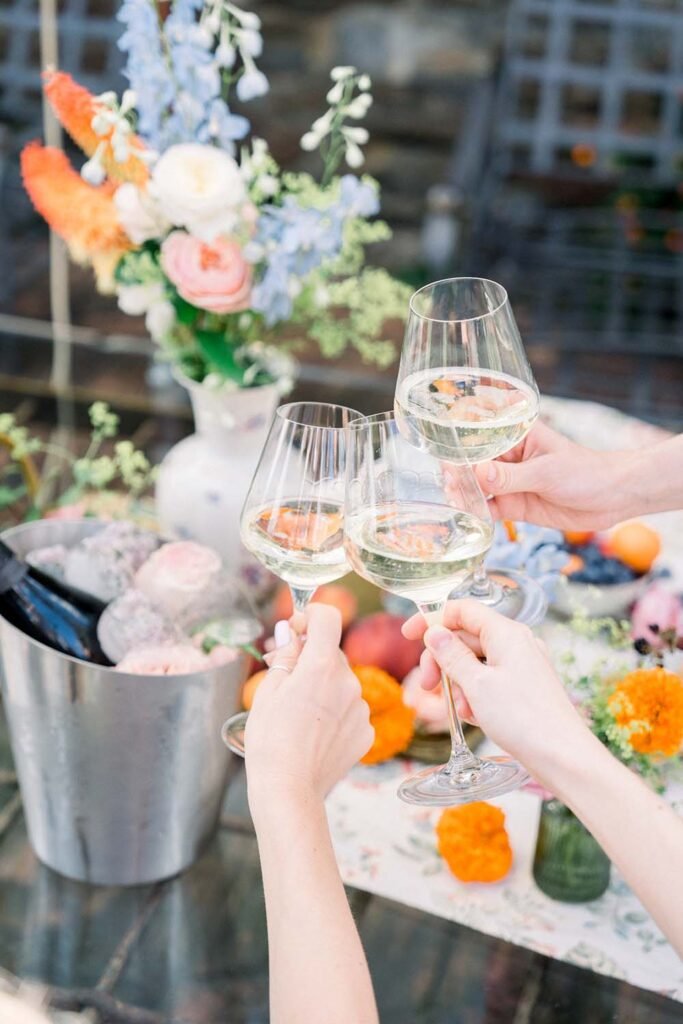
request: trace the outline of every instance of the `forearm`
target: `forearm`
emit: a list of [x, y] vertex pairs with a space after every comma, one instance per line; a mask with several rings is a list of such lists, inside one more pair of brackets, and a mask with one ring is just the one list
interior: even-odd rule
[[614, 453], [613, 467], [615, 492], [623, 502], [623, 518], [683, 508], [683, 433], [643, 449]]
[[584, 728], [582, 735], [572, 736], [549, 766], [549, 760], [538, 775], [553, 793], [571, 808], [595, 837], [679, 954], [683, 955], [683, 821], [671, 807], [606, 750], [596, 738]]
[[251, 800], [261, 859], [269, 938], [271, 1022], [277, 1024], [377, 1024], [378, 1018], [367, 964], [338, 870], [323, 805], [315, 801], [302, 799], [295, 803]]

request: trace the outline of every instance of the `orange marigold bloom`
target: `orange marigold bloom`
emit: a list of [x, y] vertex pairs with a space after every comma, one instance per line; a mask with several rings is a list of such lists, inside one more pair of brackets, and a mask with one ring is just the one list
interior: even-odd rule
[[683, 680], [677, 675], [660, 667], [636, 670], [626, 675], [616, 686], [609, 698], [609, 706], [618, 725], [626, 727], [636, 725], [630, 736], [630, 745], [638, 753], [672, 756], [678, 752], [683, 741]]
[[35, 142], [27, 145], [21, 153], [21, 168], [24, 185], [34, 206], [53, 230], [66, 241], [74, 258], [81, 261], [109, 257], [112, 261], [132, 247], [118, 220], [113, 200], [114, 186], [110, 184], [97, 187], [87, 184], [71, 166], [65, 154], [57, 149]]
[[475, 802], [449, 808], [443, 812], [436, 826], [438, 851], [456, 877], [463, 882], [497, 882], [510, 871], [513, 855], [505, 825], [505, 815], [501, 809], [485, 802]]
[[[144, 186], [148, 179], [149, 173], [146, 163], [135, 155], [130, 155], [126, 161], [120, 163], [115, 160], [110, 141], [112, 130], [100, 136], [92, 129], [92, 119], [102, 106], [90, 92], [76, 82], [70, 75], [63, 72], [49, 71], [44, 74], [44, 91], [57, 118], [71, 137], [87, 156], [91, 157], [102, 142], [107, 142], [102, 157], [102, 164], [111, 179], [121, 182], [125, 181]], [[140, 137], [131, 134], [129, 143], [131, 150], [140, 152], [146, 148]]]
[[370, 710], [370, 722], [375, 731], [375, 737], [372, 747], [361, 760], [365, 764], [375, 764], [389, 759], [405, 750], [412, 740], [415, 729], [415, 711], [404, 704], [401, 685], [394, 678], [382, 669], [372, 666], [354, 666], [353, 670], [361, 684], [363, 699], [368, 703]]

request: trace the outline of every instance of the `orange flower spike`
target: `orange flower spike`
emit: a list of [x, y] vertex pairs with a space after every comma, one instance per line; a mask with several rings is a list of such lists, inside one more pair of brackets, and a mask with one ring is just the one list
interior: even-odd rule
[[443, 857], [452, 873], [462, 882], [496, 882], [506, 876], [512, 864], [513, 855], [505, 825], [505, 816], [501, 809], [485, 802], [475, 802], [464, 805], [448, 808], [441, 816], [436, 827], [438, 852]]
[[21, 168], [24, 185], [34, 206], [51, 228], [67, 242], [75, 259], [121, 255], [132, 247], [118, 220], [113, 200], [114, 188], [111, 184], [95, 187], [87, 184], [71, 166], [65, 154], [59, 150], [33, 141], [25, 147], [21, 155]]
[[683, 741], [683, 680], [677, 675], [661, 667], [646, 669], [639, 669], [629, 673], [618, 683], [609, 698], [609, 705], [617, 724], [623, 727], [634, 727], [630, 737], [630, 745], [637, 753], [673, 756], [678, 752]]
[[[148, 182], [149, 172], [146, 163], [137, 156], [132, 155], [125, 161], [119, 163], [115, 159], [110, 142], [111, 132], [99, 136], [92, 127], [92, 121], [101, 106], [93, 95], [65, 72], [49, 71], [44, 74], [44, 91], [57, 118], [71, 137], [87, 156], [91, 157], [102, 142], [107, 144], [102, 156], [102, 164], [110, 178], [119, 182], [131, 182], [140, 186]], [[140, 152], [146, 149], [141, 139], [131, 134], [129, 142], [131, 150]]]

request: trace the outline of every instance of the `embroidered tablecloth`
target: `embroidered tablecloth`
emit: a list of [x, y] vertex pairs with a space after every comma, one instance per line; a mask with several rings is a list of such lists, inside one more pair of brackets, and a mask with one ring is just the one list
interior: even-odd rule
[[[613, 869], [609, 890], [599, 900], [584, 904], [565, 904], [549, 899], [534, 885], [531, 870], [541, 800], [529, 793], [516, 792], [492, 801], [503, 808], [514, 855], [513, 867], [506, 879], [495, 885], [464, 884], [455, 879], [437, 853], [434, 829], [440, 811], [412, 807], [399, 801], [395, 793], [402, 779], [420, 766], [403, 761], [395, 761], [381, 766], [359, 767], [330, 795], [328, 811], [335, 847], [345, 883], [468, 926], [500, 938], [683, 1001], [683, 964], [631, 891]], [[559, 429], [594, 448], [639, 447], [659, 438], [662, 432], [602, 406], [546, 399], [543, 414]], [[663, 535], [665, 561], [683, 588], [683, 514], [675, 513], [652, 518]], [[567, 630], [549, 621], [542, 630], [549, 645], [558, 652], [569, 642], [577, 655], [593, 665], [599, 650], [594, 643], [567, 636]], [[666, 796], [683, 815], [683, 784], [671, 784]]]

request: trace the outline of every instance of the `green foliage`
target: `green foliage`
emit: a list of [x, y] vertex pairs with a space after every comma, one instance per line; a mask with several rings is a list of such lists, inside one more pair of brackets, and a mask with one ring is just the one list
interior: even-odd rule
[[[75, 456], [69, 449], [31, 435], [26, 427], [18, 426], [13, 414], [0, 414], [0, 434], [8, 439], [9, 460], [0, 477], [12, 482], [0, 484], [0, 508], [11, 508], [29, 495], [26, 483], [14, 483], [26, 472], [21, 460], [28, 455], [43, 456], [50, 455], [53, 466], [49, 474], [44, 474], [39, 481], [39, 487], [23, 517], [27, 520], [39, 518], [52, 506], [70, 504], [87, 495], [103, 491], [116, 484], [122, 485], [134, 501], [140, 498], [150, 487], [156, 475], [146, 456], [127, 440], [115, 441], [112, 454], [102, 454], [101, 449], [106, 440], [115, 440], [119, 430], [119, 418], [105, 402], [97, 401], [89, 409], [91, 433], [87, 451], [81, 456]], [[71, 479], [68, 485], [56, 495], [52, 494], [57, 480], [66, 476]]]

